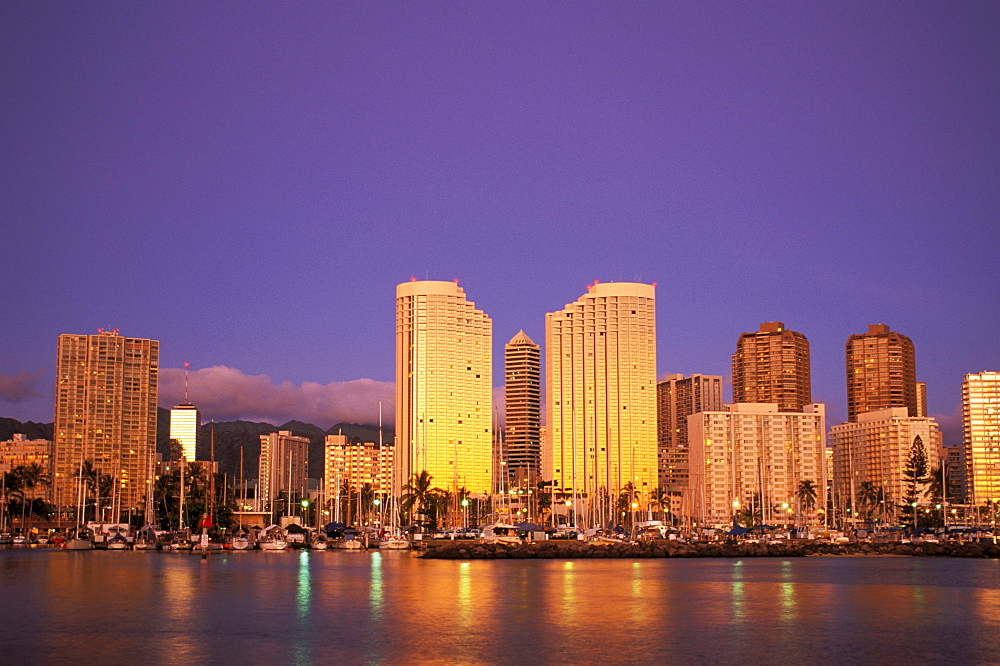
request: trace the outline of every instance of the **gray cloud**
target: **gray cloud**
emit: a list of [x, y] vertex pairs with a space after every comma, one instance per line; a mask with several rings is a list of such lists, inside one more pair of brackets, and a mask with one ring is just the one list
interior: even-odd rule
[[43, 396], [37, 389], [37, 384], [43, 374], [41, 371], [35, 372], [24, 371], [13, 375], [0, 374], [0, 400], [12, 403], [19, 403], [35, 397]]
[[[394, 383], [365, 379], [325, 384], [306, 382], [299, 385], [287, 381], [277, 384], [268, 375], [247, 375], [237, 369], [224, 366], [215, 366], [191, 371], [189, 377], [189, 400], [200, 409], [204, 418], [219, 421], [239, 420], [262, 421], [279, 425], [294, 419], [314, 424], [325, 429], [338, 422], [376, 423], [378, 419], [378, 405], [382, 402], [383, 422], [390, 427], [394, 420]], [[159, 374], [159, 405], [169, 409], [184, 400], [184, 369], [161, 368]]]

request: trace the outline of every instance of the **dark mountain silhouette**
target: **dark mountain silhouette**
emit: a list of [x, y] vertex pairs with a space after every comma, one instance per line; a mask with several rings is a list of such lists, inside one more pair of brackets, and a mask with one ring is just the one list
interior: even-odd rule
[[11, 418], [0, 418], [0, 441], [12, 440], [14, 434], [24, 434], [29, 439], [39, 439], [52, 440], [53, 432], [53, 423], [21, 422]]

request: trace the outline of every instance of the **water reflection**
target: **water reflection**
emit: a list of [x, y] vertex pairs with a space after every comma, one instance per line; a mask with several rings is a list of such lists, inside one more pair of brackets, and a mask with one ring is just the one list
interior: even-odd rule
[[156, 553], [0, 553], [0, 622], [5, 661], [57, 661], [86, 643], [88, 659], [114, 661], [145, 654], [148, 661], [224, 662], [242, 653], [254, 661], [364, 663], [506, 663], [544, 661], [548, 663], [798, 661], [941, 661], [979, 663], [1000, 661], [1000, 565], [984, 560], [913, 560], [902, 558], [829, 558], [720, 560], [424, 561], [405, 553], [354, 553], [346, 551], [236, 554], [200, 558]]

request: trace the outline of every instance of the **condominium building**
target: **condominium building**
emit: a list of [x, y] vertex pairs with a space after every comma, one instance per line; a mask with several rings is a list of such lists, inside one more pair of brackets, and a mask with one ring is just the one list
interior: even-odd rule
[[506, 436], [504, 461], [509, 474], [530, 480], [536, 478], [541, 473], [541, 449], [540, 436], [541, 414], [541, 348], [522, 330], [505, 345], [504, 361], [505, 365], [505, 428]]
[[325, 486], [328, 497], [333, 497], [336, 489], [345, 487], [357, 490], [369, 485], [376, 495], [388, 495], [391, 491], [394, 459], [392, 446], [373, 442], [351, 441], [345, 434], [326, 435], [324, 456], [325, 466], [324, 472]]
[[904, 470], [910, 457], [913, 444], [918, 437], [926, 452], [929, 470], [938, 465], [941, 447], [941, 434], [935, 419], [911, 416], [907, 407], [891, 407], [886, 409], [859, 413], [856, 421], [832, 426], [830, 436], [834, 459], [834, 499], [838, 508], [844, 510], [854, 508], [855, 513], [861, 513], [865, 501], [858, 499], [859, 490], [865, 482], [878, 491], [880, 506], [872, 518], [892, 520], [905, 492]]
[[593, 511], [598, 497], [615, 497], [634, 488], [640, 503], [648, 502], [657, 484], [655, 285], [632, 283], [594, 283], [583, 296], [563, 309], [546, 315], [546, 374], [547, 446], [543, 461], [546, 479], [554, 479], [557, 492], [570, 493], [589, 502], [579, 509]]
[[667, 376], [657, 384], [657, 420], [659, 476], [658, 482], [660, 489], [673, 494], [687, 491], [689, 479], [689, 454], [688, 417], [695, 413], [707, 411], [721, 411], [723, 407], [722, 392], [722, 377], [697, 374], [687, 377], [677, 374]]
[[733, 401], [737, 403], [777, 403], [780, 411], [801, 412], [804, 406], [811, 403], [810, 354], [808, 341], [803, 334], [786, 329], [782, 322], [765, 322], [760, 325], [760, 330], [753, 333], [745, 332], [740, 335], [732, 361], [732, 387]]
[[[802, 412], [782, 412], [777, 404], [755, 403], [736, 403], [718, 411], [696, 413], [689, 417], [690, 461], [690, 483], [695, 518], [705, 524], [731, 524], [738, 514], [743, 521], [761, 521], [766, 524], [821, 523], [826, 501], [825, 411], [823, 404], [806, 405]], [[799, 491], [804, 485], [813, 489], [814, 501], [803, 500]]]
[[192, 404], [186, 403], [175, 407], [170, 412], [170, 429], [169, 433], [170, 439], [177, 442], [180, 447], [181, 454], [188, 462], [199, 460], [198, 455], [202, 453], [201, 448], [201, 412]]
[[475, 494], [488, 494], [494, 491], [492, 372], [492, 321], [466, 295], [456, 282], [413, 281], [396, 286], [396, 455], [395, 494], [416, 475], [424, 471], [431, 475], [435, 486], [452, 491], [464, 488]]
[[[43, 476], [49, 476], [51, 461], [52, 441], [44, 439], [36, 439], [30, 440], [23, 434], [15, 433], [10, 440], [0, 441], [0, 473], [8, 473], [18, 467], [30, 467], [37, 466]], [[28, 498], [50, 498], [50, 484], [23, 489]]]
[[868, 325], [868, 333], [851, 335], [846, 344], [846, 363], [848, 410], [848, 421], [855, 422], [859, 414], [894, 407], [905, 407], [909, 417], [916, 417], [921, 415], [918, 399], [914, 345], [910, 338], [900, 333], [892, 332], [888, 326], [880, 324]]
[[101, 331], [95, 335], [60, 335], [58, 340], [53, 447], [53, 501], [60, 507], [71, 507], [76, 503], [79, 469], [88, 460], [98, 472], [112, 476], [114, 487], [112, 501], [123, 513], [142, 510], [150, 487], [156, 438], [159, 342], [154, 340], [122, 337], [115, 331]]
[[293, 515], [294, 508], [290, 505], [306, 497], [308, 473], [308, 458], [309, 438], [292, 435], [292, 431], [280, 431], [266, 435], [260, 435], [259, 480], [258, 478], [257, 511], [268, 511], [276, 515]]
[[965, 455], [968, 501], [976, 506], [988, 502], [1000, 502], [1000, 373], [991, 371], [965, 375], [962, 386], [963, 446]]

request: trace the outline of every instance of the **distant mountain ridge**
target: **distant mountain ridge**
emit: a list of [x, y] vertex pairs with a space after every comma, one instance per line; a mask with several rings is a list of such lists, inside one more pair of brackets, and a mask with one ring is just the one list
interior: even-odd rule
[[[240, 477], [240, 448], [243, 454], [243, 477], [250, 479], [257, 478], [260, 452], [260, 436], [280, 431], [291, 431], [294, 435], [309, 438], [309, 476], [318, 479], [323, 476], [325, 437], [329, 434], [345, 434], [351, 442], [378, 442], [378, 425], [370, 424], [338, 423], [325, 431], [313, 424], [293, 420], [279, 426], [268, 423], [237, 420], [214, 423], [214, 454], [220, 471], [236, 478]], [[12, 439], [14, 433], [23, 433], [30, 439], [53, 439], [53, 423], [21, 422], [15, 419], [0, 417], [0, 441]], [[158, 408], [156, 450], [166, 459], [169, 449], [170, 409]], [[213, 426], [211, 422], [202, 425], [201, 429], [205, 460], [209, 457], [210, 440]], [[392, 442], [394, 433], [392, 429], [383, 427], [383, 442]]]

